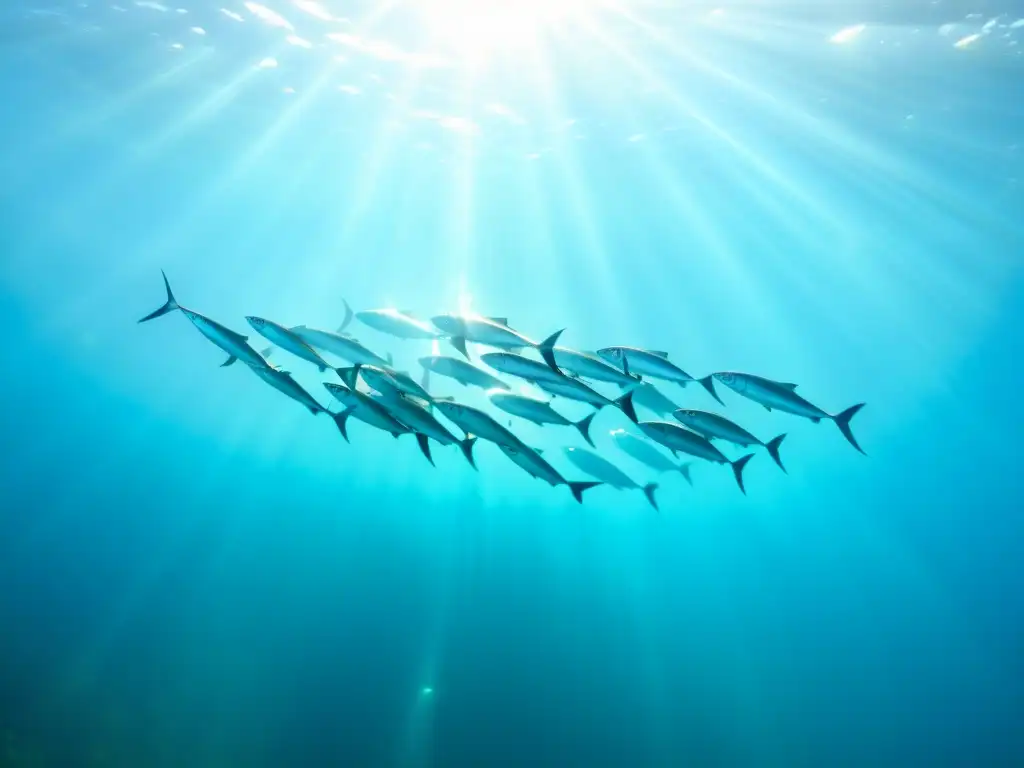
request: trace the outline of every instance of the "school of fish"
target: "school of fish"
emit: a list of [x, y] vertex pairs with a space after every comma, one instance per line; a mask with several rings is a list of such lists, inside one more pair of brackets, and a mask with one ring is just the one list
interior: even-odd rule
[[[657, 483], [638, 484], [606, 457], [584, 447], [565, 447], [565, 458], [591, 480], [569, 481], [536, 449], [523, 442], [512, 430], [509, 415], [542, 426], [572, 426], [593, 449], [590, 428], [597, 413], [608, 405], [622, 412], [639, 434], [619, 428], [610, 433], [619, 450], [657, 472], [679, 472], [692, 485], [691, 461], [677, 463], [657, 448], [730, 467], [739, 489], [745, 494], [743, 471], [754, 452], [731, 459], [714, 442], [747, 448], [763, 447], [782, 471], [786, 471], [779, 451], [786, 433], [764, 441], [726, 417], [709, 411], [681, 408], [652, 384], [650, 378], [684, 387], [696, 381], [723, 407], [716, 383], [767, 408], [818, 422], [832, 420], [852, 447], [864, 454], [849, 425], [864, 403], [831, 414], [796, 393], [797, 385], [740, 372], [716, 372], [696, 379], [674, 363], [665, 352], [626, 346], [609, 346], [590, 353], [557, 346], [562, 330], [538, 342], [511, 328], [507, 318], [443, 313], [427, 320], [391, 308], [354, 312], [344, 300], [345, 318], [335, 331], [285, 325], [250, 315], [245, 320], [270, 346], [258, 352], [248, 338], [177, 302], [165, 273], [166, 304], [137, 321], [142, 323], [179, 310], [210, 341], [228, 355], [222, 367], [241, 361], [265, 382], [317, 414], [328, 413], [347, 442], [349, 420], [353, 418], [396, 437], [412, 434], [425, 458], [433, 464], [430, 440], [444, 446], [456, 445], [475, 470], [474, 445], [479, 440], [490, 441], [525, 472], [554, 486], [565, 485], [577, 502], [582, 503], [584, 492], [598, 485], [641, 491], [655, 510]], [[385, 335], [407, 340], [447, 341], [461, 356], [435, 354], [418, 359], [424, 373], [420, 381], [395, 368], [390, 354], [379, 355], [345, 331], [354, 320]], [[319, 372], [334, 371], [340, 379], [323, 385], [339, 406], [333, 411], [325, 407], [280, 366], [270, 362], [276, 347], [316, 366]], [[484, 390], [490, 405], [505, 415], [499, 418], [481, 408], [430, 394], [431, 374]], [[576, 422], [555, 410], [550, 401], [516, 392], [501, 375], [525, 381], [551, 396], [587, 404], [595, 410]], [[471, 361], [467, 341], [497, 350], [478, 355], [483, 367]], [[636, 405], [675, 420], [640, 420]], [[595, 382], [619, 387], [619, 397], [608, 397], [592, 387]], [[345, 366], [332, 365], [324, 353], [345, 360]], [[521, 353], [533, 348], [541, 359], [537, 361]]]

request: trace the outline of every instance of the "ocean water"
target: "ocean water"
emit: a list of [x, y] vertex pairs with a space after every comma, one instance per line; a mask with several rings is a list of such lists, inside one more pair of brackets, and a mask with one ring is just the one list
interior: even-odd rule
[[[934, 3], [659, 2], [405, 2], [16, 0], [0, 7], [0, 319], [5, 329], [0, 425], [0, 766], [680, 766], [1005, 765], [1024, 762], [1024, 593], [1021, 471], [1024, 171], [1024, 6], [987, 0]], [[741, 495], [728, 468], [698, 461], [691, 486], [677, 473], [658, 477], [614, 447], [610, 431], [636, 428], [610, 407], [593, 421], [597, 449], [639, 482], [660, 481], [658, 513], [636, 492], [596, 487], [580, 506], [480, 441], [474, 472], [455, 447], [434, 446], [432, 468], [407, 436], [397, 440], [354, 421], [346, 444], [328, 416], [314, 416], [223, 356], [179, 312], [140, 326], [135, 322], [163, 302], [162, 268], [180, 301], [260, 343], [244, 316], [334, 328], [351, 306], [498, 315], [534, 339], [564, 327], [563, 345], [588, 350], [617, 343], [662, 350], [693, 376], [734, 369], [790, 382], [829, 413], [866, 401], [852, 427], [868, 456], [854, 452], [834, 426], [765, 410], [721, 387], [723, 410], [698, 386], [657, 385], [680, 406], [721, 411], [765, 439], [784, 431], [785, 475], [756, 447]], [[514, 430], [572, 480], [586, 479], [560, 452], [583, 442], [573, 430], [514, 422]], [[415, 376], [431, 342], [399, 341], [355, 324], [349, 330]], [[272, 356], [327, 407], [326, 374], [278, 349]], [[434, 376], [434, 393], [481, 405], [483, 395]], [[575, 419], [590, 409], [554, 401]]]

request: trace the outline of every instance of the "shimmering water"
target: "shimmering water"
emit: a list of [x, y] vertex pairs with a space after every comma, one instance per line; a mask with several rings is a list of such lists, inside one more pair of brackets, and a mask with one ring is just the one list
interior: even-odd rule
[[[59, 766], [637, 766], [1004, 765], [1024, 760], [1020, 735], [1024, 589], [1019, 461], [1022, 295], [1023, 7], [1011, 2], [916, 3], [488, 2], [125, 2], [13, 2], [0, 7], [0, 317], [6, 330], [0, 423], [0, 764]], [[693, 376], [734, 369], [790, 382], [829, 413], [866, 401], [852, 428], [869, 456], [854, 452], [835, 427], [769, 411], [722, 388], [723, 409], [698, 386], [656, 385], [678, 406], [721, 411], [764, 440], [784, 431], [784, 475], [758, 447], [741, 495], [727, 467], [696, 463], [691, 488], [679, 473], [659, 476], [615, 447], [611, 431], [637, 428], [610, 407], [592, 422], [598, 451], [640, 484], [658, 480], [659, 514], [635, 491], [596, 487], [581, 506], [480, 442], [475, 473], [455, 447], [433, 446], [434, 469], [414, 445], [353, 421], [346, 445], [328, 416], [312, 416], [214, 348], [180, 313], [138, 326], [163, 300], [162, 268], [181, 302], [262, 344], [245, 315], [334, 329], [344, 306], [500, 315], [535, 340], [565, 326], [561, 344], [586, 351], [620, 343], [661, 350]], [[584, 443], [575, 430], [512, 422], [515, 432], [571, 480], [587, 479], [561, 451]], [[432, 343], [395, 340], [355, 323], [349, 330], [415, 376]], [[328, 374], [278, 349], [271, 356], [326, 406]], [[434, 393], [485, 406], [485, 395], [433, 376]], [[575, 421], [591, 410], [556, 398], [555, 406]]]

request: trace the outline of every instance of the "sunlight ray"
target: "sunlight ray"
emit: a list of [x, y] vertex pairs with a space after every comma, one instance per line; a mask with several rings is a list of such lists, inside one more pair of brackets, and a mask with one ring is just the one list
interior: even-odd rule
[[[573, 141], [560, 134], [557, 138], [559, 143], [553, 155], [560, 172], [560, 179], [567, 189], [567, 200], [573, 211], [573, 224], [580, 233], [584, 247], [580, 257], [585, 261], [587, 270], [600, 284], [602, 292], [600, 306], [609, 308], [609, 313], [621, 321], [629, 316], [617, 290], [612, 269], [612, 256], [605, 245], [607, 238], [595, 217], [585, 172], [577, 159]], [[532, 65], [529, 70], [533, 75], [549, 118], [553, 121], [559, 115], [564, 114], [564, 107], [553, 67], [543, 48], [538, 46], [534, 52]]]
[[[219, 87], [195, 106], [179, 120], [169, 126], [163, 131], [141, 144], [136, 151], [136, 155], [140, 160], [152, 157], [166, 150], [167, 145], [179, 139], [191, 130], [210, 119], [231, 102], [253, 79], [262, 75], [261, 68], [250, 65], [245, 67], [233, 78]], [[274, 59], [287, 49], [287, 43], [282, 42], [273, 54]]]
[[[55, 125], [51, 131], [46, 132], [18, 155], [19, 169], [23, 172], [30, 172], [33, 165], [33, 158], [45, 153], [64, 142], [74, 141], [103, 128], [113, 121], [119, 119], [131, 110], [139, 108], [141, 102], [168, 86], [176, 83], [191, 73], [192, 68], [208, 59], [212, 51], [206, 48], [193, 55], [180, 59], [170, 67], [133, 88], [128, 89], [87, 111], [75, 111], [71, 117]], [[142, 63], [140, 58], [139, 69]]]
[[766, 181], [774, 185], [777, 190], [785, 194], [806, 211], [812, 212], [819, 221], [826, 223], [833, 229], [842, 229], [842, 223], [833, 216], [832, 212], [794, 183], [783, 173], [766, 160], [761, 155], [716, 122], [691, 101], [686, 99], [664, 78], [636, 58], [621, 44], [606, 34], [600, 28], [590, 25], [588, 30], [630, 70], [650, 84], [688, 119], [693, 120], [745, 161], [750, 168]]

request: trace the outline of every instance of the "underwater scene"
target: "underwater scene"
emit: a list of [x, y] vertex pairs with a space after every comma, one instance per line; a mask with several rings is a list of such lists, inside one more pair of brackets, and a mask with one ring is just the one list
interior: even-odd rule
[[1024, 423], [1024, 4], [1016, 0], [264, 0], [12, 0], [0, 6], [0, 319], [7, 333], [0, 393], [0, 767], [596, 767], [1024, 765], [1024, 504], [1019, 435]]

